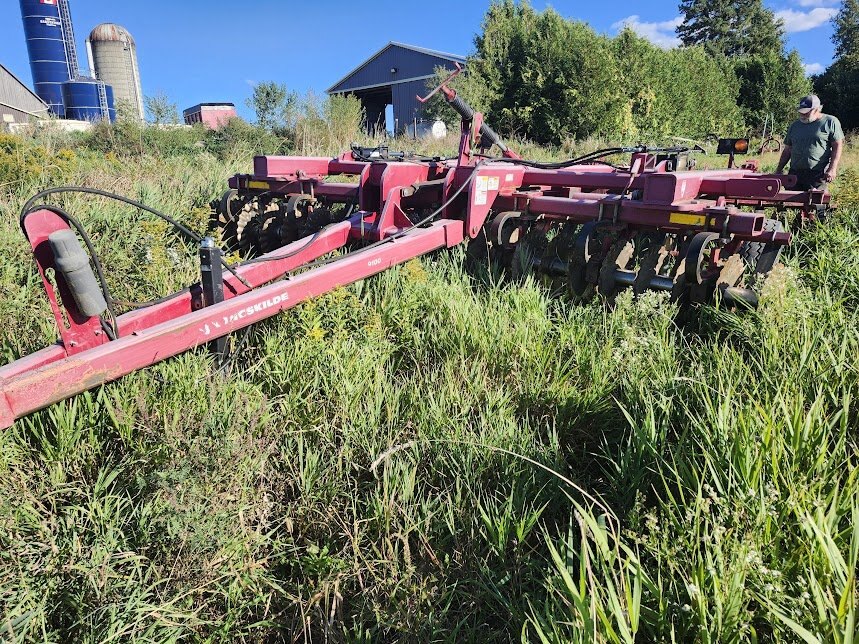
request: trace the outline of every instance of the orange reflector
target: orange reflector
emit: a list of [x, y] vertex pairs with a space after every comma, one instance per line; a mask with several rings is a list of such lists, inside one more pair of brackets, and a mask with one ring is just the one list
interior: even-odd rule
[[748, 139], [737, 139], [734, 144], [734, 148], [735, 152], [739, 153], [743, 153], [747, 152], [749, 147], [749, 143]]

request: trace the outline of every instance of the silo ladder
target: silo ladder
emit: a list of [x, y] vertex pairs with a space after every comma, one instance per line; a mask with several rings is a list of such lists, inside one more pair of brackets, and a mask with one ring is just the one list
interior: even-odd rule
[[69, 9], [68, 0], [61, 0], [57, 3], [60, 16], [64, 45], [66, 50], [69, 79], [74, 80], [79, 77], [79, 64], [77, 56], [75, 38]]
[[102, 81], [98, 81], [97, 83], [99, 99], [99, 104], [102, 117], [103, 120], [110, 120], [109, 107], [106, 90], [106, 84]]

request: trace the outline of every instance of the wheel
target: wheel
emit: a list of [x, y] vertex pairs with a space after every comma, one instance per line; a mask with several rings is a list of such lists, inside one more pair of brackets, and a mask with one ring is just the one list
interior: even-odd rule
[[[740, 247], [738, 252], [745, 262], [749, 269], [758, 274], [766, 274], [770, 272], [779, 259], [783, 246], [775, 243], [759, 242], [744, 242]], [[779, 232], [783, 231], [783, 227], [780, 221], [775, 219], [766, 219], [764, 223], [763, 230], [769, 232]]]

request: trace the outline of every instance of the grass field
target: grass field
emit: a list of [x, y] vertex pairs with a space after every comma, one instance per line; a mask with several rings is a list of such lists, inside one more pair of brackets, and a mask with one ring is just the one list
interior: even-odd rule
[[[434, 255], [337, 291], [253, 328], [238, 359], [224, 373], [204, 350], [188, 353], [26, 418], [0, 434], [0, 638], [16, 641], [244, 641], [855, 642], [859, 543], [859, 147], [851, 146], [835, 191], [842, 207], [827, 225], [802, 229], [765, 286], [759, 311], [741, 315], [706, 307], [679, 325], [672, 305], [661, 295], [620, 296], [615, 307], [573, 305], [533, 281], [513, 285], [495, 271], [476, 277], [463, 270], [463, 251]], [[222, 193], [227, 175], [249, 170], [253, 143], [190, 141], [186, 134], [100, 132], [101, 139], [42, 134], [36, 141], [0, 136], [0, 314], [4, 362], [55, 340], [52, 319], [16, 216], [28, 196], [50, 184], [79, 184], [120, 192], [176, 215], [199, 232], [205, 227], [208, 201]], [[90, 229], [118, 298], [142, 301], [195, 281], [195, 250], [150, 216], [100, 200], [68, 196], [63, 203]], [[332, 153], [349, 139], [314, 139], [313, 150]], [[528, 149], [528, 156], [571, 153]]]

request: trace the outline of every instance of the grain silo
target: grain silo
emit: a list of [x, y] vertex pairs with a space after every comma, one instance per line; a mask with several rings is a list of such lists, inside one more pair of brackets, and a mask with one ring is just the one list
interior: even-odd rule
[[135, 41], [126, 29], [116, 24], [104, 23], [94, 28], [87, 39], [87, 49], [90, 65], [95, 74], [96, 78], [112, 86], [116, 103], [124, 101], [134, 110], [140, 119], [144, 120], [144, 106], [137, 58]]
[[62, 118], [65, 113], [62, 92], [62, 84], [79, 76], [74, 34], [70, 16], [68, 0], [20, 0], [20, 5], [35, 91], [45, 102], [53, 114]]

